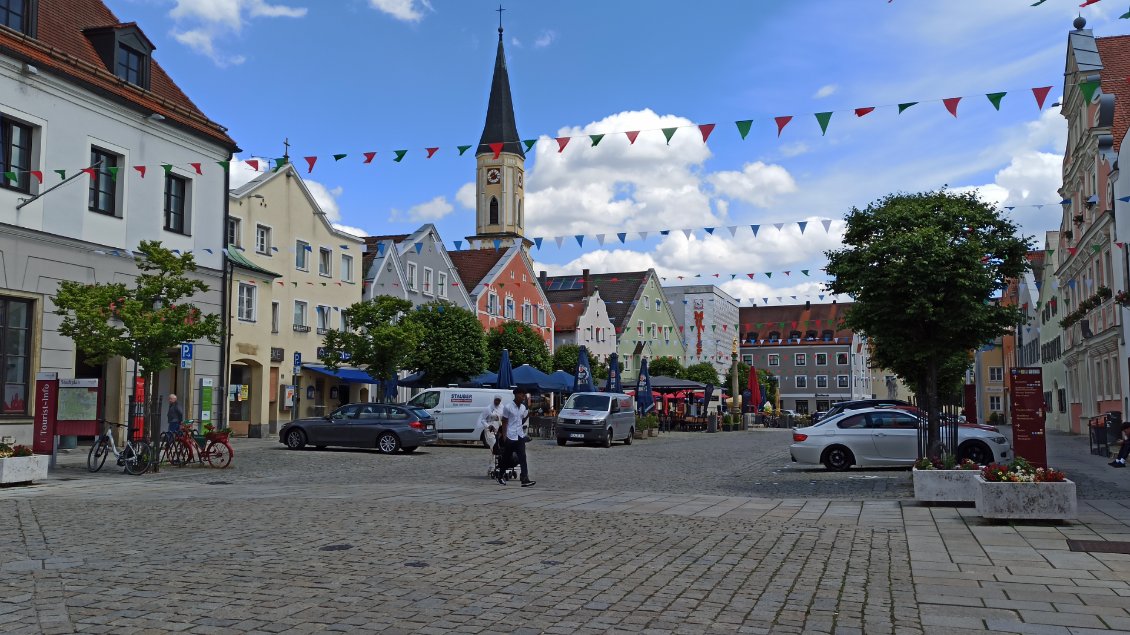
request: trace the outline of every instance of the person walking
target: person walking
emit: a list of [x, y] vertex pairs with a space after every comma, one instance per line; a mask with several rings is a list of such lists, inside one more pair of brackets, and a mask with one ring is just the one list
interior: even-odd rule
[[1120, 449], [1116, 458], [1107, 465], [1117, 468], [1122, 468], [1126, 467], [1126, 460], [1128, 455], [1130, 455], [1130, 421], [1121, 425], [1121, 435], [1122, 441]]
[[[526, 444], [529, 438], [526, 434], [525, 428], [529, 415], [526, 405], [526, 390], [517, 387], [514, 391], [514, 400], [503, 407], [501, 415], [502, 425], [502, 432], [499, 443], [503, 443], [504, 451], [515, 453], [520, 469], [520, 479], [522, 487], [529, 487], [535, 485], [534, 481], [529, 478], [526, 451]], [[507, 480], [501, 476], [497, 479], [500, 485], [507, 485]]]
[[483, 439], [492, 454], [488, 467], [488, 471], [494, 468], [495, 462], [492, 456], [496, 453], [495, 446], [498, 441], [498, 433], [501, 422], [502, 404], [502, 400], [500, 396], [495, 396], [492, 402], [484, 409], [479, 418], [478, 423], [483, 431]]
[[168, 397], [168, 407], [167, 416], [168, 430], [174, 432], [178, 432], [184, 420], [184, 414], [178, 403], [177, 395], [171, 393]]

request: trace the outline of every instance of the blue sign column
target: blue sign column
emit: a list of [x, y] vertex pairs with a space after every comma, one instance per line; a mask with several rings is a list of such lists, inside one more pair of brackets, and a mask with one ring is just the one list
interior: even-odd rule
[[188, 369], [192, 368], [194, 345], [193, 343], [181, 343], [180, 367], [183, 369]]

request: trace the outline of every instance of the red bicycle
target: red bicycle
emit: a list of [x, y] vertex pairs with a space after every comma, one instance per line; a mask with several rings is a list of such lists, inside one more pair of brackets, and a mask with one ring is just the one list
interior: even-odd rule
[[181, 466], [191, 463], [207, 464], [212, 467], [222, 469], [230, 465], [234, 456], [234, 451], [229, 442], [229, 430], [210, 431], [201, 436], [197, 434], [190, 421], [186, 421], [178, 432], [174, 434], [171, 442], [163, 445], [162, 458], [172, 465]]

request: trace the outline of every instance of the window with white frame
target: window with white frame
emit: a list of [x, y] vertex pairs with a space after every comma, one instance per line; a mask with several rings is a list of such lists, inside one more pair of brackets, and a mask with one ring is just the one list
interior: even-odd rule
[[849, 362], [847, 353], [836, 353], [836, 365], [847, 365]]
[[643, 330], [644, 324], [643, 320], [638, 320], [637, 327], [637, 333], [642, 335], [643, 334]]
[[644, 295], [643, 298], [643, 302], [644, 310], [649, 310], [650, 308], [650, 299], [648, 295]]
[[256, 225], [256, 253], [271, 256], [271, 228], [261, 225]]
[[658, 335], [657, 324], [653, 322], [651, 325], [649, 334], [653, 337], [657, 336]]
[[409, 291], [417, 291], [417, 265], [413, 262], [408, 262], [406, 268], [406, 283]]
[[271, 316], [272, 333], [276, 335], [279, 331], [280, 315], [280, 305], [278, 301], [272, 301]]
[[768, 366], [780, 366], [780, 359], [779, 354], [774, 353], [768, 355]]
[[322, 247], [319, 250], [319, 275], [326, 277], [332, 276], [332, 250]]
[[546, 312], [544, 307], [540, 306], [538, 308], [538, 325], [543, 327], [547, 325], [546, 320]]
[[308, 255], [311, 250], [310, 244], [302, 240], [296, 240], [295, 247], [295, 263], [296, 269], [303, 271], [308, 271], [309, 267], [308, 259]]
[[307, 327], [307, 312], [308, 306], [307, 302], [295, 299], [294, 304], [293, 325], [296, 327]]
[[423, 271], [423, 282], [422, 293], [426, 295], [434, 295], [433, 278], [434, 273], [432, 269], [424, 266]]
[[438, 297], [444, 299], [448, 298], [448, 276], [446, 272], [437, 272], [437, 278], [436, 289]]
[[345, 311], [340, 311], [340, 330], [344, 332], [349, 330], [347, 315]]
[[229, 216], [227, 226], [227, 244], [230, 246], [241, 247], [241, 219]]
[[513, 320], [515, 315], [516, 310], [514, 298], [510, 297], [505, 298], [505, 307], [504, 318]]
[[998, 412], [1002, 411], [1002, 397], [997, 395], [989, 395], [989, 410], [993, 412]]
[[795, 353], [794, 356], [794, 366], [805, 366], [807, 363], [807, 355], [804, 353]]
[[352, 283], [353, 281], [353, 256], [351, 255], [342, 254], [341, 259], [341, 268], [340, 273], [342, 281]]
[[487, 311], [488, 315], [497, 315], [499, 308], [499, 299], [497, 294], [493, 292], [488, 294]]
[[533, 324], [533, 307], [529, 302], [524, 300], [522, 307], [522, 321], [528, 324]]
[[661, 310], [662, 303], [660, 299], [657, 298], [655, 301], [655, 309], [657, 312]]
[[795, 378], [795, 384], [797, 388], [807, 388], [807, 376], [803, 375], [797, 375]]
[[330, 307], [322, 305], [318, 305], [316, 308], [317, 318], [317, 330], [318, 334], [324, 334], [330, 329]]
[[848, 375], [837, 375], [837, 388], [849, 388], [849, 379]]
[[828, 358], [827, 353], [815, 353], [815, 366], [826, 366], [828, 363]]
[[752, 366], [753, 364], [753, 355], [743, 355], [742, 359], [745, 364]]
[[244, 282], [239, 282], [238, 293], [237, 316], [240, 321], [255, 322], [256, 296], [256, 285]]
[[1003, 382], [1003, 367], [994, 367], [989, 367], [989, 381], [996, 382]]
[[828, 376], [824, 375], [816, 375], [816, 388], [828, 388]]

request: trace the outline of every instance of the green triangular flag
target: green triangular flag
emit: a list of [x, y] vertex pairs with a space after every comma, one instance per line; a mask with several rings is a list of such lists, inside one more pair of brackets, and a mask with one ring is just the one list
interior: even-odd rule
[[57, 169], [53, 171], [56, 173], [64, 180], [67, 178], [65, 170]]
[[604, 137], [604, 134], [592, 134], [594, 135], [589, 135], [591, 140], [591, 147], [596, 147]]
[[668, 146], [671, 140], [677, 129], [677, 128], [673, 127], [671, 128], [663, 128], [662, 131], [667, 141]]
[[471, 145], [459, 145], [461, 146], [457, 146], [457, 147], [459, 151], [459, 155], [462, 156], [466, 151], [472, 147]]
[[999, 92], [995, 93], [985, 94], [997, 111], [1001, 110], [1000, 109], [1000, 105], [1001, 101], [1006, 94], [1006, 92]]
[[898, 109], [900, 115], [903, 112], [907, 109], [917, 104], [919, 102], [907, 102], [898, 104]]
[[393, 162], [401, 162], [408, 150], [394, 150], [396, 157]]
[[275, 165], [273, 171], [276, 172], [285, 165], [289, 162], [288, 157], [283, 157], [274, 159]]
[[772, 274], [772, 272], [766, 272], [765, 274], [767, 278], [771, 278]]
[[825, 133], [833, 113], [831, 112], [823, 112], [821, 113], [816, 113], [815, 115], [820, 125], [822, 132], [822, 137]]
[[808, 276], [810, 270], [801, 270], [801, 272], [803, 275]]
[[166, 174], [171, 174], [171, 171], [173, 166], [170, 164], [162, 164], [161, 166], [164, 170]]
[[13, 183], [17, 181], [18, 179], [16, 172], [12, 171], [4, 171], [4, 177]]
[[347, 154], [343, 153], [339, 154], [334, 154], [333, 157], [335, 161], [339, 161], [347, 156]]
[[1093, 253], [1098, 253], [1101, 249], [1101, 245], [1097, 244], [1091, 246]]
[[1054, 255], [1055, 249], [1048, 249], [1047, 251], [1049, 256], [1050, 256]]
[[228, 161], [219, 161], [215, 162], [226, 172], [229, 171], [230, 167], [230, 162]]
[[528, 139], [522, 141], [525, 146], [525, 151], [529, 151], [534, 146], [538, 139]]
[[745, 140], [751, 128], [752, 124], [752, 120], [744, 120], [742, 121], [736, 121], [735, 123], [738, 129], [742, 139]]
[[107, 170], [110, 174], [112, 179], [116, 181], [118, 174], [120, 168], [116, 167], [108, 167]]
[[1099, 81], [1087, 81], [1079, 84], [1079, 87], [1083, 94], [1085, 103], [1090, 103], [1096, 90], [1099, 85]]

